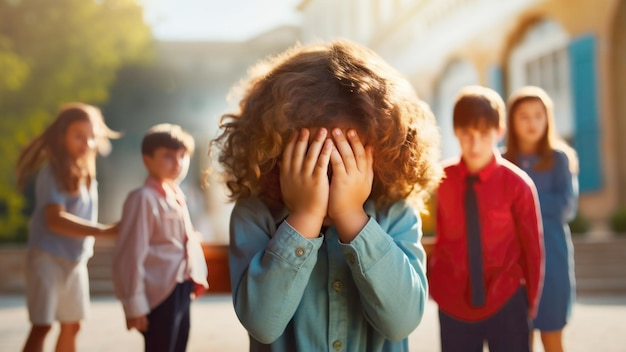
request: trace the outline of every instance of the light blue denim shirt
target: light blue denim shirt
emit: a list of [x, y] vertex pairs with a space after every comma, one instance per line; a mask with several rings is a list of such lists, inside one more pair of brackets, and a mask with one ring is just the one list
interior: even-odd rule
[[350, 244], [340, 244], [335, 228], [330, 227], [316, 239], [306, 239], [284, 221], [288, 212], [272, 215], [264, 203], [255, 197], [237, 200], [231, 216], [230, 247], [230, 270], [234, 305], [237, 316], [250, 335], [250, 351], [359, 351], [409, 351], [407, 337], [421, 321], [428, 293], [425, 271], [425, 252], [420, 242], [421, 232], [421, 221], [415, 210], [404, 202], [398, 202], [383, 210], [377, 210], [369, 200], [364, 207], [371, 219]]

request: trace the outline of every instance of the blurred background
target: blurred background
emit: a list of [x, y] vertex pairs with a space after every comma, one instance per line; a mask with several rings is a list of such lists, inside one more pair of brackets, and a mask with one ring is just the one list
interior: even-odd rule
[[[554, 100], [558, 132], [574, 146], [581, 160], [579, 214], [570, 225], [574, 234], [577, 291], [578, 295], [574, 318], [565, 333], [565, 341], [572, 351], [624, 351], [623, 312], [626, 293], [626, 73], [626, 0], [183, 0], [0, 0], [0, 312], [0, 350], [18, 350], [29, 328], [24, 303], [24, 258], [28, 219], [33, 203], [33, 190], [16, 191], [15, 165], [19, 150], [52, 121], [59, 106], [68, 101], [83, 101], [100, 107], [109, 126], [125, 135], [114, 142], [111, 155], [98, 159], [100, 222], [118, 221], [126, 194], [143, 183], [146, 173], [141, 160], [140, 143], [144, 132], [154, 124], [165, 122], [178, 123], [195, 137], [197, 146], [189, 173], [183, 183], [194, 225], [203, 233], [212, 294], [230, 291], [227, 262], [228, 224], [231, 207], [225, 190], [214, 176], [204, 188], [203, 173], [210, 167], [208, 144], [217, 134], [220, 115], [237, 110], [237, 95], [231, 89], [246, 76], [247, 68], [264, 57], [276, 54], [295, 44], [347, 38], [372, 48], [405, 76], [435, 113], [442, 135], [442, 157], [447, 158], [460, 152], [453, 134], [451, 116], [454, 98], [462, 85], [479, 84], [493, 88], [506, 99], [513, 90], [528, 83], [543, 87]], [[141, 336], [124, 331], [122, 309], [112, 296], [111, 269], [113, 241], [97, 239], [94, 257], [89, 262], [90, 288], [94, 313], [86, 322], [81, 344], [84, 350], [117, 351], [122, 346], [141, 348]], [[245, 350], [247, 335], [234, 314], [228, 294], [196, 301], [191, 350]], [[421, 351], [438, 350], [436, 308], [430, 300], [426, 318], [410, 339], [412, 347]], [[425, 235], [434, 234], [433, 213], [423, 216]]]
[[[228, 220], [231, 207], [224, 188], [212, 177], [208, 186], [203, 188], [203, 172], [209, 167], [208, 142], [217, 135], [220, 115], [237, 110], [237, 97], [229, 99], [231, 88], [246, 76], [246, 69], [257, 60], [278, 53], [295, 44], [346, 38], [369, 46], [409, 79], [422, 99], [430, 104], [441, 128], [443, 157], [455, 156], [460, 150], [453, 136], [451, 115], [454, 97], [462, 85], [479, 84], [493, 88], [506, 99], [515, 88], [530, 84], [542, 86], [554, 99], [558, 131], [575, 147], [581, 160], [579, 215], [571, 225], [576, 234], [593, 239], [615, 238], [626, 231], [626, 71], [626, 0], [262, 0], [0, 0], [0, 242], [24, 242], [33, 193], [16, 191], [14, 172], [18, 151], [53, 120], [57, 107], [67, 101], [83, 101], [100, 106], [110, 127], [125, 134], [113, 143], [113, 153], [98, 160], [101, 222], [118, 221], [126, 193], [142, 184], [146, 175], [141, 161], [140, 142], [146, 128], [161, 122], [177, 123], [194, 135], [197, 145], [190, 172], [182, 185], [187, 194], [194, 224], [203, 234], [205, 242], [224, 246], [228, 241]], [[432, 219], [425, 217], [425, 233], [432, 234]]]

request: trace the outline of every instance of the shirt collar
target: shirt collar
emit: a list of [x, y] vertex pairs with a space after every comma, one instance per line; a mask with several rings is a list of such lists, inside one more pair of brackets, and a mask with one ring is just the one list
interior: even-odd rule
[[[502, 156], [495, 150], [494, 151], [493, 156], [490, 162], [482, 169], [476, 174], [478, 176], [478, 180], [482, 182], [488, 179], [496, 168], [501, 164], [502, 160]], [[464, 160], [461, 157], [460, 166], [461, 178], [465, 179], [470, 173]]]
[[178, 200], [185, 200], [185, 196], [179, 186], [175, 184], [164, 183], [159, 181], [153, 177], [149, 176], [145, 181], [145, 185], [151, 188], [157, 192], [161, 197], [166, 198], [170, 194]]

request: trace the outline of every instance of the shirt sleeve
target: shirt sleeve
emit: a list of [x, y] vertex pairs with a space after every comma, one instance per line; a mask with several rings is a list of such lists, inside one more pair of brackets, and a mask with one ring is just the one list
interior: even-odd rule
[[149, 238], [152, 231], [154, 216], [149, 200], [142, 191], [131, 193], [124, 205], [119, 233], [114, 251], [113, 270], [113, 279], [116, 295], [121, 301], [127, 318], [136, 317], [148, 314], [150, 309], [144, 286], [144, 280], [145, 272], [143, 264], [149, 249]]
[[556, 152], [553, 169], [554, 178], [551, 190], [543, 190], [538, 194], [541, 208], [541, 212], [544, 216], [557, 219], [564, 223], [571, 221], [575, 216], [577, 211], [578, 191], [578, 184], [577, 175], [571, 173], [567, 156], [561, 152]]
[[397, 202], [389, 209], [387, 216], [379, 216], [378, 221], [372, 217], [358, 236], [349, 244], [340, 245], [344, 254], [359, 292], [366, 316], [371, 325], [389, 339], [394, 341], [406, 338], [418, 325], [423, 315], [428, 292], [425, 264], [425, 252], [421, 243], [421, 221], [415, 211], [404, 202]]
[[539, 300], [544, 278], [544, 250], [543, 229], [536, 189], [532, 182], [529, 178], [527, 184], [520, 188], [518, 194], [518, 198], [513, 204], [517, 235], [522, 249], [521, 265], [524, 273], [525, 282], [530, 314], [533, 318], [536, 314]]
[[40, 173], [37, 177], [36, 184], [36, 199], [41, 202], [44, 207], [49, 204], [58, 204], [65, 207], [67, 200], [65, 194], [59, 190], [58, 186], [54, 177], [49, 167], [45, 167]]
[[317, 260], [317, 254], [324, 238], [306, 239], [284, 221], [276, 227], [274, 220], [259, 200], [247, 199], [236, 203], [231, 215], [230, 248], [229, 259], [234, 307], [239, 319], [251, 335], [262, 343], [271, 343], [281, 335], [296, 311]]

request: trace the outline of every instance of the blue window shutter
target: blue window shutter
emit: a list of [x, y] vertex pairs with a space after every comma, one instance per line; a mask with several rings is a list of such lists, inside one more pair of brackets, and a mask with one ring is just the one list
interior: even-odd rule
[[573, 144], [578, 154], [580, 166], [579, 185], [581, 193], [597, 191], [602, 187], [602, 177], [600, 143], [600, 133], [598, 123], [598, 112], [596, 74], [596, 41], [594, 35], [586, 35], [577, 38], [570, 42], [568, 49], [570, 64], [570, 71], [575, 129]]
[[491, 65], [488, 70], [488, 86], [499, 94], [506, 103], [507, 98], [504, 94], [503, 84], [502, 69], [500, 66], [495, 65]]

